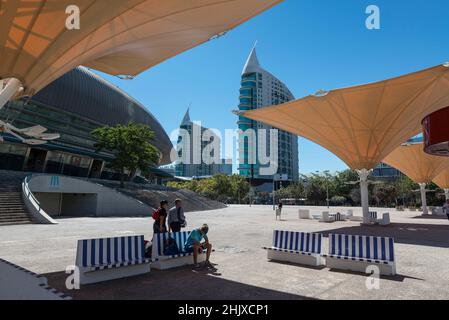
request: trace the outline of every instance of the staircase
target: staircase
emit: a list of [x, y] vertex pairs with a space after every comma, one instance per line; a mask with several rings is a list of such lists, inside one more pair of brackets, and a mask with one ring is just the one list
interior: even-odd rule
[[21, 172], [5, 171], [0, 171], [0, 226], [6, 225], [25, 224], [29, 224], [33, 222], [22, 200], [21, 184], [27, 175]]
[[169, 202], [169, 206], [173, 206], [175, 199], [181, 199], [183, 203], [183, 209], [187, 212], [213, 210], [225, 208], [227, 207], [223, 203], [209, 199], [189, 190], [181, 190], [157, 186], [137, 184], [128, 182], [126, 184], [125, 189], [120, 188], [119, 182], [113, 181], [109, 181], [94, 179], [96, 180], [90, 179], [91, 182], [95, 182], [107, 187], [112, 188], [126, 195], [134, 198], [154, 208], [158, 207], [161, 200], [166, 200]]

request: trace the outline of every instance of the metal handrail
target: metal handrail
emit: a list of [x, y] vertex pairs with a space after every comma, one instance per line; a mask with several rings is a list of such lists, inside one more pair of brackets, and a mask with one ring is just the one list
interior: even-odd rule
[[31, 180], [31, 175], [27, 175], [22, 183], [22, 193], [35, 209], [40, 217], [37, 217], [38, 220], [43, 220], [39, 222], [41, 222], [45, 219], [45, 223], [57, 224], [57, 222], [49, 216], [41, 206], [39, 202], [31, 191], [28, 184], [29, 180], [30, 178]]

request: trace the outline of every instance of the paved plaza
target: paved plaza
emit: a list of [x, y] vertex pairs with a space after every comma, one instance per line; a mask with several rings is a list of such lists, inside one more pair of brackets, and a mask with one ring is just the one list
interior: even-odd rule
[[[77, 239], [138, 234], [145, 234], [145, 238], [152, 238], [152, 218], [86, 218], [60, 219], [58, 225], [29, 225], [0, 227], [0, 257], [35, 272], [43, 274], [48, 278], [50, 285], [69, 294], [76, 299], [345, 299], [449, 299], [449, 223], [446, 219], [433, 217], [423, 218], [417, 212], [377, 209], [378, 213], [391, 212], [392, 224], [386, 227], [362, 227], [356, 222], [338, 222], [327, 224], [312, 220], [298, 220], [298, 207], [285, 207], [282, 221], [276, 221], [271, 206], [232, 206], [226, 209], [187, 213], [189, 229], [208, 222], [210, 229], [210, 238], [216, 250], [211, 260], [217, 264], [217, 270], [213, 272], [203, 269], [196, 271], [189, 266], [167, 271], [153, 271], [147, 275], [84, 286], [80, 290], [72, 291], [65, 290], [66, 266], [74, 264]], [[395, 238], [396, 245], [397, 277], [382, 277], [379, 290], [368, 290], [366, 286], [367, 277], [360, 274], [267, 261], [265, 251], [260, 248], [264, 245], [271, 245], [273, 229], [294, 231], [321, 232], [326, 235], [333, 232], [351, 234], [390, 236]], [[311, 207], [312, 213], [319, 213], [327, 208]], [[331, 212], [346, 212], [345, 208], [331, 209]], [[327, 250], [327, 238], [324, 238], [324, 249]], [[356, 208], [355, 215], [362, 215]]]

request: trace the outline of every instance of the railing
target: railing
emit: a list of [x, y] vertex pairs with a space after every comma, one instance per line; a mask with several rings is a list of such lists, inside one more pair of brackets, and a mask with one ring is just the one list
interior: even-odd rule
[[29, 188], [28, 184], [31, 177], [29, 174], [22, 183], [22, 196], [25, 204], [28, 210], [33, 217], [38, 223], [45, 224], [58, 224], [58, 222], [51, 218], [40, 205], [39, 201], [35, 197]]

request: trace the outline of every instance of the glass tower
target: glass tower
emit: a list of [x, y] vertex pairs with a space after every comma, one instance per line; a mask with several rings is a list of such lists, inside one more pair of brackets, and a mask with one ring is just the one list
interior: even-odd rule
[[[251, 110], [284, 103], [295, 99], [287, 87], [281, 81], [261, 67], [256, 54], [256, 50], [254, 47], [248, 58], [242, 73], [239, 101], [239, 110], [244, 111]], [[240, 130], [239, 143], [239, 174], [249, 178], [272, 179], [274, 176], [265, 176], [260, 173], [261, 165], [258, 158], [258, 130], [265, 129], [267, 133], [266, 136], [267, 153], [271, 151], [270, 144], [270, 131], [273, 127], [239, 116], [238, 126]], [[298, 137], [286, 131], [278, 130], [278, 174], [288, 174], [289, 180], [297, 181], [299, 179], [298, 158]], [[255, 139], [249, 138], [245, 132], [249, 129], [253, 129], [255, 133]]]

